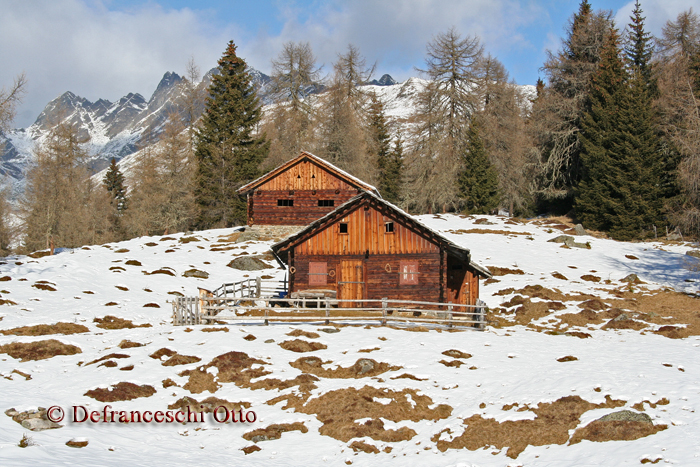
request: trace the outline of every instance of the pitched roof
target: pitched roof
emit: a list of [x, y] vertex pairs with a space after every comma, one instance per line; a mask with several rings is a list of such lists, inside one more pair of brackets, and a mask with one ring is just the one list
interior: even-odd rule
[[338, 207], [333, 211], [314, 221], [298, 232], [274, 244], [271, 248], [278, 261], [282, 261], [278, 253], [295, 245], [309, 237], [321, 229], [344, 217], [357, 208], [362, 201], [367, 200], [371, 203], [376, 203], [394, 212], [395, 215], [413, 226], [414, 230], [418, 230], [426, 235], [433, 241], [446, 248], [448, 252], [468, 263], [473, 268], [485, 277], [493, 276], [488, 269], [471, 261], [471, 254], [468, 248], [458, 245], [441, 234], [422, 223], [406, 212], [394, 205], [369, 192], [363, 192]]
[[304, 160], [312, 161], [350, 184], [364, 191], [373, 192], [376, 196], [380, 196], [378, 190], [373, 186], [342, 170], [325, 160], [306, 151], [302, 151], [300, 155], [290, 160], [255, 180], [245, 185], [236, 191], [240, 194], [244, 194], [256, 188], [296, 164]]

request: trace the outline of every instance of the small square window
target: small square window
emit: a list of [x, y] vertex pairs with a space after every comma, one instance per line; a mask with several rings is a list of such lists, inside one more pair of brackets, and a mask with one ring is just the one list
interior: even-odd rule
[[392, 222], [386, 222], [385, 225], [385, 233], [393, 233], [394, 231], [394, 223]]
[[340, 223], [339, 226], [339, 233], [343, 234], [347, 234], [348, 232], [348, 224], [346, 223]]
[[417, 261], [400, 261], [399, 270], [399, 285], [413, 285], [418, 284], [418, 278], [419, 274]]
[[289, 207], [294, 206], [294, 200], [292, 199], [278, 199], [277, 202], [277, 206], [280, 207], [280, 206]]
[[319, 199], [318, 202], [318, 206], [321, 207], [333, 207], [334, 205], [334, 200], [323, 200]]

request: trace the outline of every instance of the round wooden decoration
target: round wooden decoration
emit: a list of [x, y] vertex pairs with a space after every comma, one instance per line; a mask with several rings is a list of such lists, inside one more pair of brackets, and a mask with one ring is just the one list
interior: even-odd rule
[[335, 275], [335, 270], [330, 270], [329, 272], [328, 270], [328, 274], [330, 277], [334, 277]]
[[294, 274], [296, 272], [296, 268], [293, 266], [289, 268], [289, 272], [292, 274]]
[[391, 265], [387, 263], [385, 266], [385, 270], [389, 273], [393, 272], [392, 271]]

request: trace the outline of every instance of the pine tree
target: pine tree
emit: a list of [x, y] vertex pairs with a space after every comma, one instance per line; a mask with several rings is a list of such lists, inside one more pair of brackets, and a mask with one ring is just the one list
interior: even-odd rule
[[386, 161], [384, 165], [384, 177], [380, 180], [379, 189], [383, 198], [392, 203], [398, 204], [402, 199], [403, 181], [403, 174], [404, 170], [403, 161], [403, 143], [400, 133], [396, 138], [393, 150], [389, 153]]
[[626, 72], [619, 47], [619, 36], [613, 28], [603, 51], [598, 71], [593, 75], [589, 104], [582, 120], [582, 151], [581, 156], [584, 168], [583, 178], [578, 188], [575, 203], [576, 214], [587, 228], [608, 231], [613, 238], [623, 240], [640, 237], [653, 226], [661, 224], [661, 203], [659, 190], [661, 165], [659, 155], [658, 141], [654, 129], [648, 90], [640, 74], [629, 78]]
[[498, 207], [499, 202], [498, 187], [498, 177], [496, 171], [490, 162], [483, 142], [480, 135], [480, 130], [478, 121], [474, 119], [469, 127], [466, 136], [467, 142], [462, 153], [462, 162], [463, 168], [457, 177], [457, 190], [462, 203], [462, 210], [469, 214], [487, 214]]
[[261, 116], [261, 107], [245, 61], [236, 55], [236, 45], [230, 41], [224, 54], [218, 63], [218, 73], [213, 76], [202, 124], [198, 131], [196, 153], [197, 165], [195, 196], [199, 211], [196, 227], [204, 229], [219, 226], [229, 226], [246, 222], [246, 201], [235, 192], [240, 186], [260, 175], [260, 163], [266, 158], [269, 146], [263, 135], [255, 135]]
[[633, 73], [639, 73], [642, 79], [646, 84], [653, 97], [657, 94], [657, 87], [653, 72], [652, 60], [653, 52], [652, 37], [644, 28], [644, 22], [646, 18], [642, 16], [643, 12], [639, 1], [637, 0], [631, 18], [630, 16], [631, 23], [628, 25], [627, 38], [624, 50], [629, 66]]
[[118, 214], [122, 214], [125, 209], [126, 211], [128, 204], [126, 194], [126, 188], [124, 185], [124, 176], [116, 163], [115, 157], [112, 160], [103, 180], [104, 186], [111, 196], [113, 205]]
[[381, 186], [386, 175], [386, 168], [390, 152], [390, 137], [383, 104], [376, 94], [372, 94], [368, 111], [368, 127], [369, 141], [368, 150], [370, 153], [370, 157], [377, 169], [375, 176], [375, 180], [369, 180]]
[[544, 92], [540, 92], [533, 106], [530, 129], [539, 158], [538, 190], [542, 201], [553, 204], [544, 208], [556, 207], [565, 213], [570, 209], [573, 198], [573, 191], [581, 176], [581, 164], [580, 159], [581, 143], [579, 138], [581, 119], [588, 97], [591, 74], [596, 70], [607, 33], [612, 23], [610, 13], [603, 11], [594, 12], [587, 0], [583, 0], [570, 21], [560, 49], [557, 53], [548, 52], [548, 58], [542, 67], [548, 82]]

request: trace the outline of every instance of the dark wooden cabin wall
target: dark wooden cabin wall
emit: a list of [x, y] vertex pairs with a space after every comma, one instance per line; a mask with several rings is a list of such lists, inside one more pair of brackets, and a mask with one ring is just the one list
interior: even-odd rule
[[[362, 191], [319, 165], [307, 160], [303, 160], [287, 169], [261, 185], [248, 194], [248, 225], [305, 225], [325, 215], [361, 192]], [[295, 201], [293, 206], [278, 206], [277, 200], [286, 199]], [[334, 200], [334, 206], [318, 206], [319, 200]]]
[[[364, 275], [365, 288], [364, 299], [380, 299], [385, 297], [398, 300], [430, 301], [438, 303], [441, 299], [440, 288], [436, 285], [440, 283], [440, 262], [439, 253], [409, 254], [398, 257], [394, 255], [371, 255], [367, 258], [363, 255], [323, 255], [301, 256], [297, 252], [294, 256], [294, 268], [292, 292], [313, 289], [326, 289], [338, 291], [338, 281], [341, 280], [340, 263], [344, 260], [362, 260], [364, 264]], [[418, 261], [419, 279], [416, 285], [400, 284], [399, 271], [399, 261]], [[327, 282], [325, 286], [309, 286], [309, 262], [326, 262], [328, 272], [334, 271], [327, 276]]]

